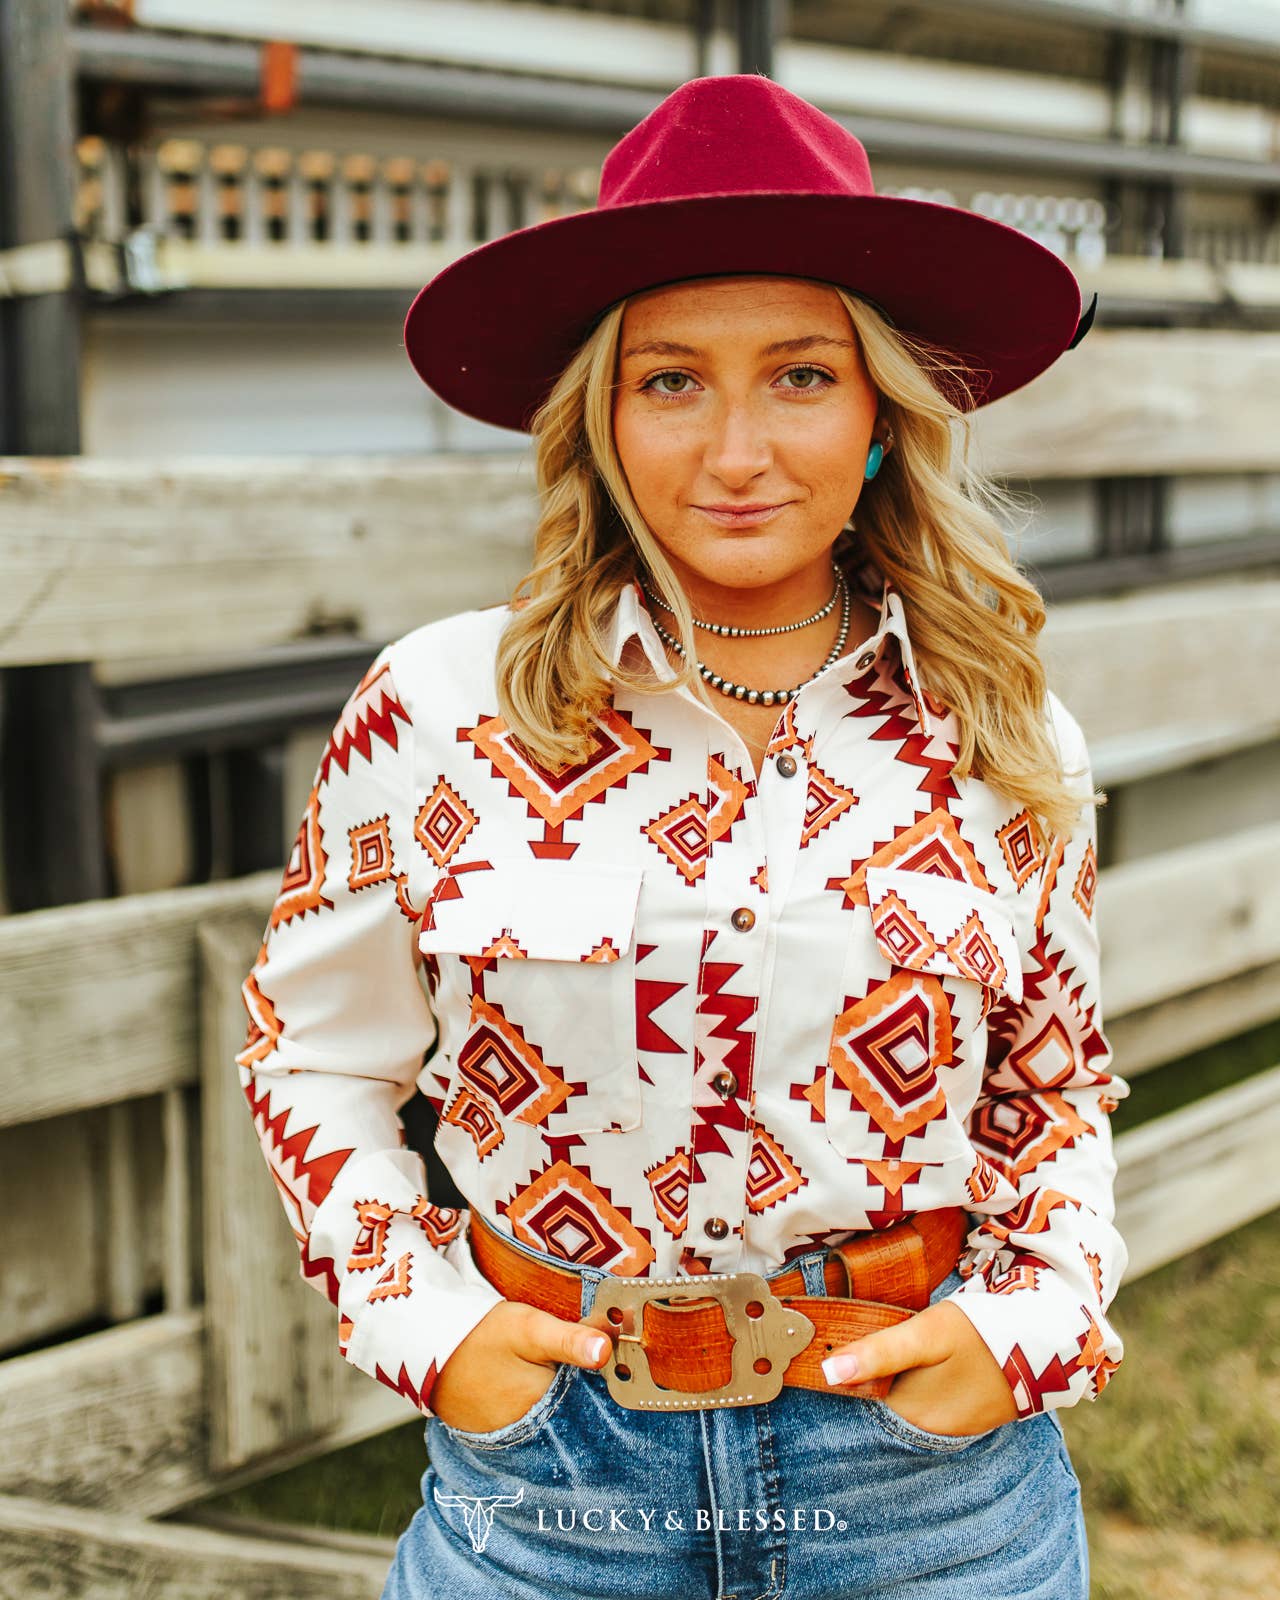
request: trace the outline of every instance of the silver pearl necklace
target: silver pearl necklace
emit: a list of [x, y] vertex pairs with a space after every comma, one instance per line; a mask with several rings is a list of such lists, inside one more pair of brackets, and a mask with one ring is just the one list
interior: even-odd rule
[[[767, 690], [754, 689], [728, 680], [703, 663], [695, 660], [694, 664], [705, 681], [725, 695], [747, 703], [765, 705], [784, 704], [792, 700], [805, 685], [815, 679], [840, 657], [849, 633], [851, 617], [851, 595], [842, 573], [837, 569], [838, 592], [842, 598], [842, 610], [840, 630], [835, 643], [821, 666], [805, 680], [790, 688]], [[686, 653], [681, 643], [659, 624], [656, 619], [650, 618], [658, 635], [684, 659]], [[789, 631], [782, 629], [765, 631]]]
[[[834, 608], [841, 594], [843, 578], [839, 565], [833, 562], [832, 569], [836, 579], [836, 585], [828, 602], [809, 617], [796, 622], [765, 628], [746, 628], [707, 621], [692, 617], [693, 626], [724, 637], [753, 637], [783, 634], [799, 630], [825, 618]], [[641, 584], [646, 596], [662, 609], [673, 614], [673, 608], [657, 596], [642, 579]]]

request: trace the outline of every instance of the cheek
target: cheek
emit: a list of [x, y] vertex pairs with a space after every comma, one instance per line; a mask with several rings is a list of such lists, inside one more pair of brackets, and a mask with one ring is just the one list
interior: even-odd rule
[[680, 433], [663, 420], [637, 416], [624, 405], [619, 407], [614, 413], [614, 439], [620, 460], [637, 503], [643, 506], [646, 501], [668, 494], [681, 477], [681, 464], [688, 448], [687, 436], [682, 444]]
[[796, 475], [808, 482], [817, 498], [843, 501], [861, 485], [871, 424], [858, 413], [842, 412], [827, 418], [805, 419], [813, 424], [799, 431], [790, 442], [788, 458]]

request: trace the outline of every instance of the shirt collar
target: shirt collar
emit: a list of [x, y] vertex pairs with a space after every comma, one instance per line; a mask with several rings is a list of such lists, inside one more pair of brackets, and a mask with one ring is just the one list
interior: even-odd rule
[[[880, 607], [876, 629], [856, 652], [841, 658], [819, 682], [837, 677], [842, 683], [871, 668], [879, 659], [886, 640], [891, 637], [897, 641], [900, 661], [922, 733], [931, 737], [936, 721], [927, 703], [920, 684], [902, 596], [882, 572], [877, 563], [868, 557], [850, 574], [854, 592]], [[633, 640], [658, 677], [665, 680], [677, 676], [647, 609], [639, 579], [633, 579], [620, 588], [617, 604], [606, 632], [608, 657], [613, 666], [621, 665], [626, 651]]]
[[614, 612], [607, 631], [607, 653], [611, 666], [619, 666], [630, 641], [635, 638], [658, 678], [674, 678], [676, 674], [666, 655], [663, 644], [656, 631], [643, 599], [643, 592], [639, 578], [622, 585]]
[[922, 733], [927, 737], [934, 733], [936, 720], [922, 688], [907, 621], [905, 603], [899, 590], [885, 577], [878, 564], [868, 555], [850, 576], [855, 591], [879, 606], [879, 616], [876, 628], [851, 660], [862, 665], [857, 670], [866, 670], [878, 660], [886, 639], [892, 636], [897, 642], [901, 665]]

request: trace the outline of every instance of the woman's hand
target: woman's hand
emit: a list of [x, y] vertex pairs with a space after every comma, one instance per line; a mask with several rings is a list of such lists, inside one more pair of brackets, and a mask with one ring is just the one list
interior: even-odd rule
[[[468, 1432], [487, 1432], [506, 1426], [528, 1412], [547, 1391], [561, 1361], [593, 1369], [602, 1367], [612, 1345], [608, 1335], [587, 1323], [566, 1321], [538, 1308], [518, 1301], [504, 1300], [491, 1309], [454, 1350], [437, 1377], [429, 1399], [430, 1410], [445, 1423]], [[598, 1355], [592, 1352], [594, 1340], [603, 1340]]]
[[857, 1371], [832, 1370], [835, 1382], [860, 1382], [889, 1374], [897, 1374], [885, 1402], [909, 1422], [928, 1431], [953, 1435], [978, 1434], [1018, 1418], [1016, 1402], [1004, 1373], [966, 1314], [944, 1299], [893, 1326], [837, 1347], [823, 1364], [825, 1372], [838, 1356], [856, 1355]]

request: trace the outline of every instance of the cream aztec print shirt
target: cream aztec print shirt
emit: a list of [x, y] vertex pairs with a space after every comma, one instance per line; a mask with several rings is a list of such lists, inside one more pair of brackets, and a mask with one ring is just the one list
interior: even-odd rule
[[[341, 1355], [429, 1415], [433, 1381], [452, 1351], [500, 1297], [473, 1265], [466, 1233], [471, 1207], [534, 1250], [627, 1276], [774, 1270], [796, 1255], [925, 1210], [962, 1204], [972, 1220], [953, 1298], [1001, 1364], [1022, 1417], [1097, 1397], [1124, 1355], [1107, 1313], [1128, 1259], [1114, 1220], [1111, 1112], [1130, 1086], [1114, 1074], [1100, 1016], [1095, 806], [1087, 805], [1073, 836], [1040, 854], [1024, 814], [981, 781], [948, 776], [959, 746], [955, 718], [919, 685], [901, 598], [871, 565], [856, 580], [881, 611], [873, 638], [806, 686], [781, 714], [758, 779], [736, 730], [685, 690], [642, 695], [617, 687], [589, 761], [555, 776], [520, 756], [497, 712], [493, 662], [508, 606], [469, 611], [420, 626], [381, 650], [330, 735], [244, 997], [251, 1024], [238, 1066], [255, 1127], [300, 1247], [302, 1276], [336, 1305]], [[435, 1205], [397, 1112], [418, 1086], [439, 1114], [438, 1149], [469, 1208]], [[620, 591], [610, 649], [673, 675], [635, 583]], [[1047, 707], [1069, 779], [1092, 796], [1088, 755], [1079, 724], [1052, 694]]]

